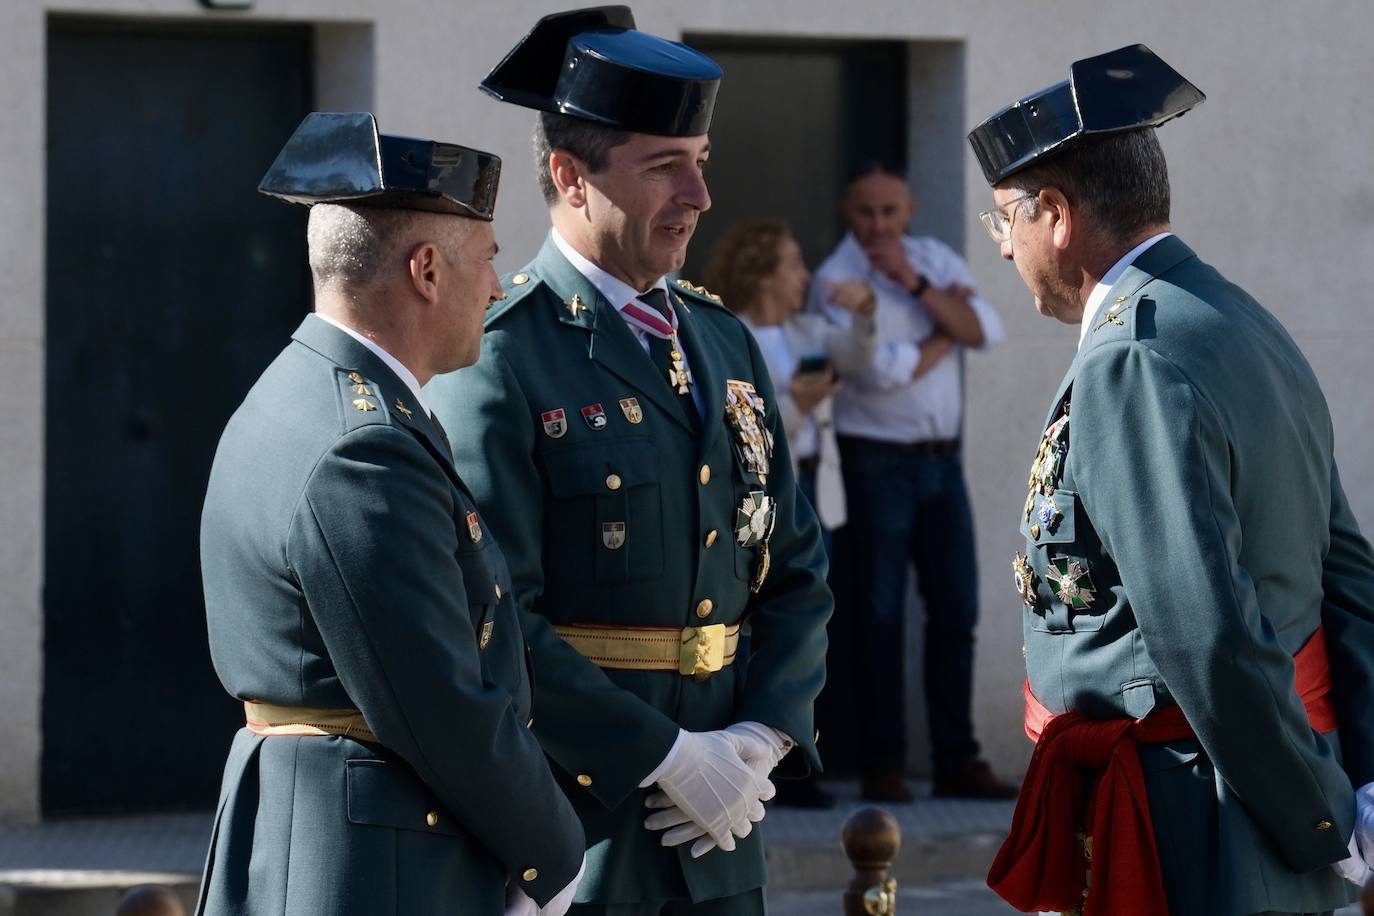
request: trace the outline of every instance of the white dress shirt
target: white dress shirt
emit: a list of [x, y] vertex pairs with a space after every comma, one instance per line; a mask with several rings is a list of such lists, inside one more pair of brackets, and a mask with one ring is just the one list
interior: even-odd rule
[[1094, 324], [1098, 312], [1111, 288], [1131, 264], [1141, 255], [1156, 243], [1173, 234], [1167, 231], [1155, 235], [1145, 240], [1121, 257], [1099, 280], [1085, 303], [1080, 330], [1080, 347], [1090, 329]]
[[381, 359], [410, 390], [416, 401], [425, 412], [432, 417], [432, 412], [423, 398], [418, 380], [414, 374], [397, 359], [375, 342], [330, 316], [316, 312], [317, 317], [341, 330], [356, 340]]
[[[848, 233], [817, 271], [809, 308], [822, 311], [835, 322], [846, 327], [852, 319], [847, 311], [825, 303], [825, 282], [860, 280], [870, 285], [877, 299], [878, 346], [869, 369], [844, 377], [845, 384], [835, 396], [835, 427], [838, 434], [901, 443], [958, 438], [962, 424], [962, 347], [941, 361], [919, 379], [911, 380], [919, 359], [919, 344], [938, 329], [932, 317], [904, 287], [873, 267], [852, 233]], [[938, 289], [955, 283], [972, 288], [975, 283], [962, 257], [934, 237], [902, 237], [908, 263]], [[1004, 326], [995, 310], [977, 294], [969, 302], [980, 323], [984, 339], [978, 349], [989, 349], [1005, 340]]]
[[[668, 289], [666, 278], [662, 277], [646, 290], [638, 291], [603, 269], [585, 257], [566, 241], [556, 229], [551, 229], [551, 239], [560, 252], [598, 291], [620, 314], [626, 304], [637, 300], [641, 294], [653, 289], [662, 289], [667, 295]], [[630, 322], [625, 322], [647, 354], [649, 350], [648, 335]], [[689, 387], [699, 416], [705, 416], [700, 386], [694, 383]], [[681, 347], [684, 365], [690, 373], [690, 365], [685, 347]], [[667, 383], [667, 366], [662, 367], [665, 386]]]

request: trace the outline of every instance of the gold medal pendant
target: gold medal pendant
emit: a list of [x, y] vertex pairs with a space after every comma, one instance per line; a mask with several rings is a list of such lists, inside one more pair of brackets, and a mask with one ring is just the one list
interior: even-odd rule
[[692, 378], [690, 371], [686, 367], [683, 353], [679, 347], [677, 335], [675, 331], [670, 338], [671, 349], [669, 355], [672, 366], [668, 371], [668, 378], [670, 385], [675, 386], [676, 392], [679, 396], [689, 395]]

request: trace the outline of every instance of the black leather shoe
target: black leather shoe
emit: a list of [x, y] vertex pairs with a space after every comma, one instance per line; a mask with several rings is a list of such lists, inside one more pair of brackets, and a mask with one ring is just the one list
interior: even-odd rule
[[864, 773], [861, 782], [861, 798], [866, 801], [876, 801], [894, 803], [909, 803], [914, 801], [915, 795], [906, 783], [900, 770], [891, 769]]
[[978, 759], [972, 759], [954, 767], [940, 769], [935, 775], [932, 788], [932, 796], [942, 798], [989, 799], [1014, 799], [1018, 796], [1019, 787], [999, 780], [985, 761]]

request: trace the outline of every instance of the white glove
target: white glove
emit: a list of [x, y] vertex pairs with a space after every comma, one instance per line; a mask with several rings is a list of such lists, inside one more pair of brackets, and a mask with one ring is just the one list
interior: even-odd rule
[[1355, 824], [1352, 840], [1352, 855], [1358, 850], [1358, 855], [1369, 868], [1374, 869], [1374, 783], [1368, 783], [1355, 792], [1356, 809]]
[[752, 818], [762, 819], [762, 801], [771, 799], [775, 793], [772, 783], [743, 760], [744, 744], [740, 738], [725, 731], [697, 732], [680, 731], [678, 738], [664, 761], [641, 786], [656, 782], [662, 792], [680, 812], [676, 817], [667, 811], [649, 816], [644, 825], [651, 830], [673, 827], [664, 838], [664, 845], [675, 845], [692, 838], [693, 825], [675, 819], [681, 815], [703, 830], [724, 851], [733, 851], [735, 835], [745, 836], [752, 828]]
[[506, 904], [503, 916], [565, 916], [571, 905], [577, 888], [585, 872], [586, 858], [585, 854], [577, 874], [570, 883], [543, 907], [539, 907], [513, 879], [508, 883]]
[[[785, 754], [795, 745], [784, 733], [755, 721], [745, 721], [727, 727], [724, 731], [738, 738], [743, 744], [741, 758], [760, 776], [766, 779]], [[690, 852], [693, 858], [698, 858], [717, 846], [706, 830], [686, 816], [664, 792], [650, 794], [646, 801], [646, 807], [660, 810], [645, 820], [646, 827], [651, 830], [670, 828], [663, 838], [663, 845], [673, 846], [690, 841], [695, 841]], [[734, 837], [743, 838], [751, 832], [753, 823], [761, 821], [766, 813], [761, 800], [749, 808], [746, 822], [732, 825], [731, 832]]]

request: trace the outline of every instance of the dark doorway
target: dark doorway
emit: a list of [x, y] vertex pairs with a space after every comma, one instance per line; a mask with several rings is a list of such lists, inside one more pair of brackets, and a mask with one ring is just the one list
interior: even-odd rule
[[45, 813], [142, 810], [213, 805], [230, 737], [242, 714], [215, 678], [208, 654], [198, 559], [199, 516], [214, 446], [229, 415], [311, 305], [304, 251], [304, 213], [255, 194], [256, 185], [281, 145], [312, 105], [312, 46], [308, 27], [150, 26], [55, 17], [49, 20], [47, 136], [47, 338], [45, 604], [42, 801]]
[[698, 281], [715, 241], [737, 221], [783, 218], [791, 224], [808, 264], [814, 267], [831, 251], [844, 230], [837, 205], [846, 177], [862, 161], [876, 159], [904, 171], [907, 157], [907, 45], [901, 42], [804, 40], [725, 36], [689, 35], [683, 40], [714, 58], [726, 72], [717, 101], [711, 132], [713, 146], [708, 176], [713, 208], [704, 215], [693, 240], [683, 275]]

